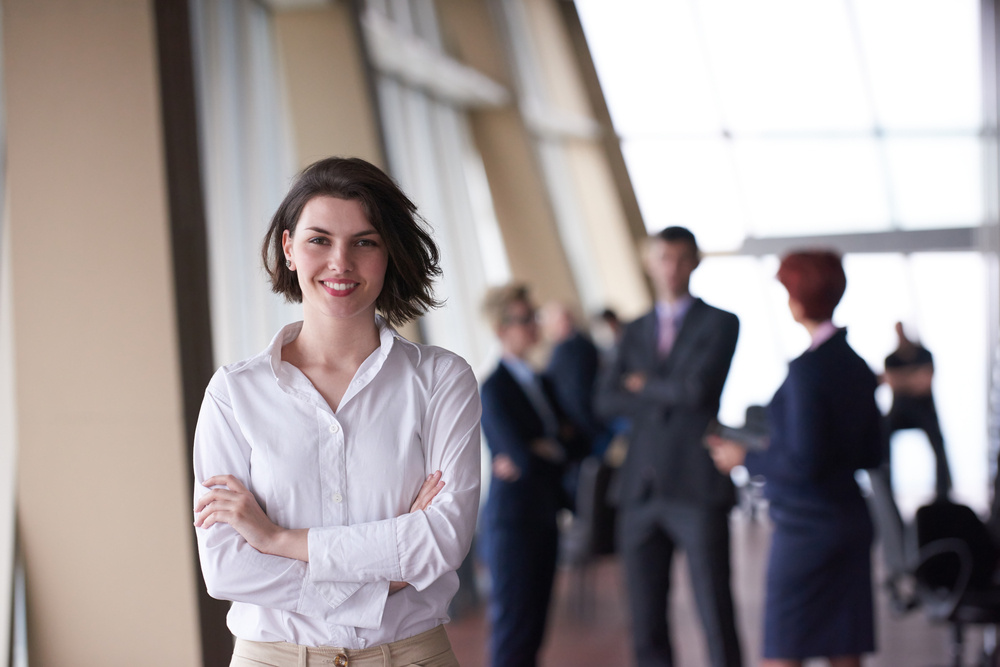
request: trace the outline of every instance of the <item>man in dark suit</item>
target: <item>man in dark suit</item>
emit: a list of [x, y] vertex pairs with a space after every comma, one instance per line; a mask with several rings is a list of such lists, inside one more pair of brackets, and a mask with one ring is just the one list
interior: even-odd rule
[[737, 317], [689, 295], [689, 280], [701, 258], [693, 233], [682, 227], [669, 227], [648, 239], [644, 252], [645, 268], [655, 292], [656, 308], [627, 326], [615, 359], [601, 377], [596, 399], [598, 412], [603, 418], [624, 417], [631, 419], [628, 454], [619, 474], [618, 548], [625, 570], [633, 632], [633, 645], [637, 667], [668, 667], [674, 664], [667, 617], [672, 555], [678, 547], [686, 552], [694, 596], [703, 625], [712, 667], [738, 667], [742, 664], [730, 586], [730, 548], [728, 514], [736, 499], [731, 480], [717, 471], [703, 442], [706, 429], [717, 415], [721, 394], [736, 346], [739, 325]]
[[487, 295], [483, 307], [502, 347], [502, 361], [482, 385], [482, 429], [492, 456], [492, 478], [483, 516], [484, 549], [492, 579], [490, 614], [492, 633], [490, 650], [492, 667], [534, 667], [543, 638], [558, 554], [557, 512], [568, 504], [561, 482], [566, 464], [585, 454], [584, 444], [562, 411], [549, 384], [531, 370], [525, 357], [540, 339], [534, 309], [525, 286], [511, 285], [492, 289]]

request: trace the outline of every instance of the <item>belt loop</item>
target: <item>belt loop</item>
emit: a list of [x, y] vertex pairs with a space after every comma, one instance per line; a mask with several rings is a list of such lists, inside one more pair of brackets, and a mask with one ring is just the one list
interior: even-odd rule
[[383, 656], [383, 661], [384, 667], [392, 667], [393, 665], [390, 648], [388, 643], [380, 645]]
[[307, 667], [308, 661], [307, 646], [299, 644], [298, 647], [298, 656], [297, 667]]

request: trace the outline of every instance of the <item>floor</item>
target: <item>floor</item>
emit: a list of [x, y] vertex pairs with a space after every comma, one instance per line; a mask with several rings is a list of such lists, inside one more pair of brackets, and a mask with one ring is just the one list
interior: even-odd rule
[[[632, 664], [628, 645], [629, 630], [618, 563], [612, 556], [595, 565], [581, 580], [579, 572], [559, 570], [549, 629], [538, 667], [576, 667], [592, 665], [626, 667]], [[747, 667], [759, 661], [764, 567], [771, 530], [766, 520], [737, 513], [732, 520], [734, 593]], [[885, 592], [879, 586], [877, 596], [878, 652], [865, 658], [864, 667], [931, 667], [949, 665], [949, 629], [929, 623], [918, 610], [902, 616], [892, 613]], [[674, 572], [676, 595], [673, 602], [672, 617], [677, 667], [702, 667], [707, 664], [705, 646], [686, 580], [686, 568], [682, 557]], [[446, 626], [461, 667], [487, 667], [486, 650], [489, 631], [482, 604], [477, 604]], [[966, 632], [967, 664], [975, 664], [976, 644], [983, 639], [978, 630]], [[876, 549], [875, 562], [878, 571], [879, 555]], [[826, 664], [815, 660], [808, 666]]]

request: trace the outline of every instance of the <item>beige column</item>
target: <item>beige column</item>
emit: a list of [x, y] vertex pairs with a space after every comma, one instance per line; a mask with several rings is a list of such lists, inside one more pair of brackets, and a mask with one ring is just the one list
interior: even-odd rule
[[[539, 301], [558, 299], [571, 303], [578, 303], [578, 295], [560, 240], [553, 212], [529, 133], [515, 104], [501, 109], [473, 110], [469, 115], [475, 144], [482, 156], [498, 221], [514, 278], [531, 285]], [[436, 3], [447, 43], [459, 60], [479, 70], [511, 91], [515, 90], [507, 65], [502, 43], [487, 2], [483, 0], [444, 0]]]
[[3, 0], [2, 44], [7, 116], [9, 211], [13, 292], [12, 327], [16, 361], [14, 388], [19, 434], [18, 504], [27, 568], [31, 665], [41, 667], [129, 665], [195, 665], [200, 663], [189, 489], [190, 477], [183, 432], [160, 121], [152, 3], [140, 0]]
[[361, 48], [349, 2], [337, 2], [321, 8], [282, 11], [275, 14], [274, 22], [283, 76], [288, 93], [287, 99], [298, 163], [300, 168], [327, 156], [360, 157], [385, 168], [379, 136], [379, 120], [370, 95]]
[[[545, 181], [536, 157], [536, 139], [515, 104], [505, 109], [472, 112], [471, 116], [476, 144], [483, 156], [495, 204], [514, 275], [538, 286], [540, 296], [579, 303], [578, 292], [563, 243], [567, 229], [560, 236]], [[635, 224], [627, 215], [599, 136], [567, 136], [560, 141], [568, 172], [562, 180], [570, 186], [580, 218], [571, 232], [586, 251], [587, 279], [598, 283], [604, 303], [630, 318], [649, 306], [649, 293], [637, 260]], [[551, 117], [594, 119], [588, 100], [584, 78], [558, 6], [560, 0], [523, 0], [523, 14], [529, 23], [539, 75], [545, 85], [547, 110]], [[438, 4], [448, 43], [460, 58], [515, 91], [503, 40], [487, 1], [442, 0]]]

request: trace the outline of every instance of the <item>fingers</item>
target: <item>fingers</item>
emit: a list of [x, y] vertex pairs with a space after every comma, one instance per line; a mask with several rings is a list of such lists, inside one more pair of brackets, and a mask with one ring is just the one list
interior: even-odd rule
[[237, 492], [246, 491], [246, 487], [235, 476], [228, 474], [222, 475], [215, 475], [203, 481], [202, 485], [209, 488], [223, 486], [228, 488], [233, 491]]
[[427, 477], [422, 485], [417, 497], [411, 505], [410, 512], [425, 510], [430, 506], [431, 502], [443, 488], [445, 484], [443, 480], [441, 471], [439, 469]]
[[215, 475], [201, 483], [210, 490], [198, 498], [195, 504], [194, 511], [196, 515], [195, 526], [207, 528], [216, 523], [231, 523], [241, 506], [241, 496], [249, 493], [244, 485], [235, 477], [231, 475]]

